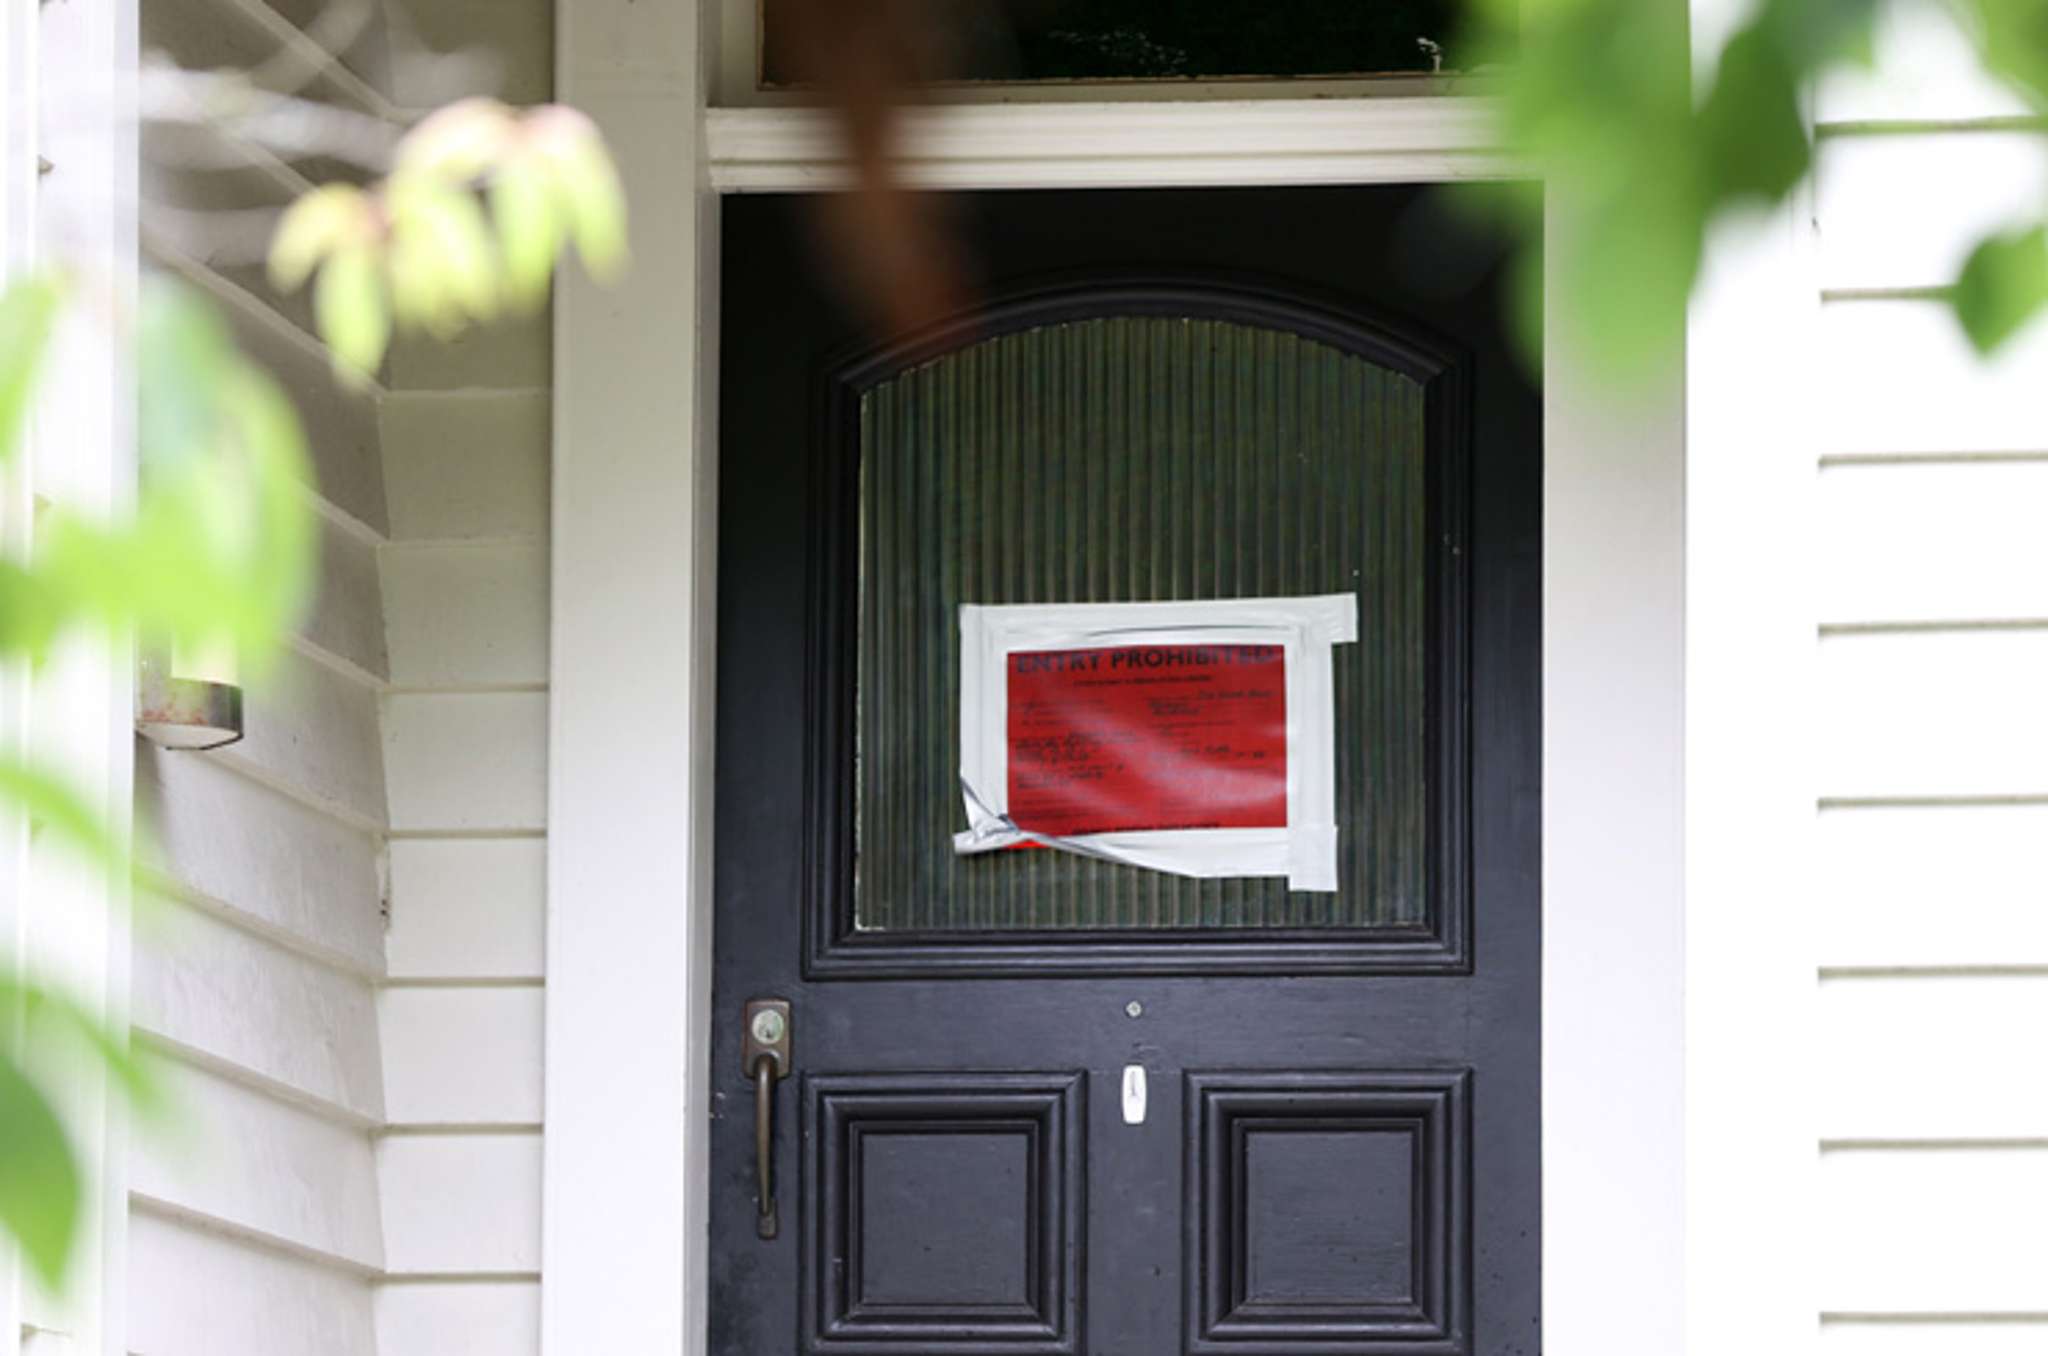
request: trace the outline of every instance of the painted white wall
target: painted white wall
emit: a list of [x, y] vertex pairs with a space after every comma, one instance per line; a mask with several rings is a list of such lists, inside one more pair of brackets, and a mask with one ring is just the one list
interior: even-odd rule
[[1930, 9], [1889, 33], [1877, 73], [1832, 84], [1817, 99], [1822, 145], [1815, 211], [1817, 255], [1802, 296], [1818, 313], [1811, 397], [1817, 436], [1795, 452], [1799, 473], [1812, 481], [1810, 643], [1817, 644], [1811, 738], [1816, 1110], [1820, 1334], [1828, 1356], [1975, 1356], [2048, 1347], [2048, 1282], [2036, 1236], [2048, 1180], [2048, 1100], [2041, 1097], [2034, 1035], [2048, 1025], [2048, 876], [2039, 851], [2048, 822], [2048, 576], [2038, 550], [2048, 511], [2048, 326], [2037, 324], [1992, 364], [1979, 364], [1928, 288], [1946, 283], [1978, 234], [2039, 209], [2048, 160], [2041, 135], [1995, 130], [2020, 104], [1981, 76], [1961, 39]]
[[545, 574], [549, 427], [545, 388], [470, 386], [395, 390], [383, 401], [385, 468], [393, 504], [391, 539], [379, 554], [393, 682], [385, 697], [383, 733], [391, 819], [387, 980], [378, 998], [387, 1117], [377, 1148], [387, 1261], [375, 1298], [379, 1356], [507, 1355], [538, 1350], [544, 977], [548, 579]]
[[[271, 683], [249, 692], [247, 740], [205, 756], [140, 750], [137, 796], [180, 896], [136, 949], [136, 1030], [172, 1058], [192, 1117], [184, 1135], [150, 1139], [134, 1164], [129, 1348], [155, 1356], [509, 1353], [537, 1348], [540, 1156], [549, 324], [535, 315], [446, 347], [406, 343], [365, 392], [337, 391], [301, 300], [271, 296], [256, 269], [214, 259], [203, 241], [150, 231], [149, 253], [220, 301], [243, 344], [277, 373], [299, 405], [314, 449], [323, 535], [318, 600]], [[144, 0], [144, 35], [193, 65], [246, 64], [253, 52], [306, 41], [285, 13], [256, 0]], [[504, 94], [527, 103], [546, 98], [550, 62], [548, 5], [436, 6], [420, 36], [437, 48], [491, 45], [504, 60]], [[314, 95], [377, 117], [446, 92], [405, 85], [380, 22], [311, 85]], [[306, 186], [297, 173], [261, 160], [249, 174], [167, 184], [217, 207], [276, 206]]]
[[[538, 1351], [541, 1253], [546, 795], [549, 641], [548, 523], [552, 330], [546, 311], [478, 330], [452, 343], [406, 342], [395, 351], [379, 418], [391, 529], [378, 557], [392, 682], [383, 699], [382, 730], [390, 818], [387, 977], [378, 999], [387, 1116], [376, 1147], [387, 1258], [374, 1301], [378, 1356], [511, 1356]], [[498, 69], [494, 92], [520, 105], [546, 101], [553, 84], [552, 6], [545, 0], [403, 6], [403, 19], [430, 49], [485, 51]], [[393, 100], [408, 107], [449, 98], [394, 64]]]

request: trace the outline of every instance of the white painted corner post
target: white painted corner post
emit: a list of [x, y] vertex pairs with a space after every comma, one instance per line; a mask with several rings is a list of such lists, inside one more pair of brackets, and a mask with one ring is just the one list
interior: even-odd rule
[[[1809, 183], [1776, 209], [1713, 230], [1687, 320], [1685, 384], [1686, 1065], [1688, 1351], [1752, 1350], [1803, 1356], [1821, 1342], [1816, 1085], [1818, 1024], [1816, 833], [1818, 672], [1816, 523], [1821, 522], [1816, 460], [1825, 430], [1815, 376], [1821, 365], [1814, 201]], [[1691, 0], [1694, 48], [1703, 69], [1750, 7], [1739, 0]]]
[[[60, 505], [85, 516], [118, 517], [131, 507], [136, 486], [132, 377], [125, 350], [137, 296], [136, 139], [131, 115], [138, 40], [135, 0], [52, 0], [11, 6], [4, 21], [4, 125], [1, 253], [9, 276], [24, 267], [59, 266], [76, 280], [54, 342], [42, 366], [32, 417], [0, 507], [0, 541], [15, 552], [32, 546], [37, 503]], [[127, 1137], [125, 1112], [110, 1070], [60, 1054], [45, 1060], [37, 1028], [25, 1031], [27, 1064], [41, 1073], [66, 1127], [84, 1179], [83, 1213], [64, 1293], [44, 1293], [9, 1249], [0, 1273], [0, 1356], [126, 1356]], [[62, 838], [14, 823], [0, 852], [0, 966], [69, 996], [111, 1032], [126, 1032], [129, 1012], [130, 884], [126, 870], [87, 860]], [[128, 840], [132, 813], [134, 662], [127, 638], [78, 634], [63, 640], [35, 673], [0, 673], [0, 747], [60, 776], [119, 843]]]
[[709, 50], [698, 0], [578, 0], [558, 6], [557, 96], [595, 117], [622, 168], [636, 250], [629, 281], [612, 291], [566, 277], [556, 299], [544, 1173], [542, 1347], [547, 1356], [606, 1352], [650, 1356], [702, 1349], [702, 1136], [686, 1135], [708, 1052], [692, 1042], [709, 998], [709, 873], [716, 387], [708, 328], [715, 318], [714, 201], [705, 187], [701, 148]]

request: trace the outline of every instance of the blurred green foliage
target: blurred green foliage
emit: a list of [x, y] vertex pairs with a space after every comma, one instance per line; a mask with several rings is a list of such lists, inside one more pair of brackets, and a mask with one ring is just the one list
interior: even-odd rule
[[[91, 517], [59, 502], [39, 506], [27, 541], [0, 540], [0, 666], [39, 664], [72, 635], [110, 634], [153, 649], [235, 653], [245, 675], [259, 678], [310, 599], [317, 563], [307, 447], [295, 409], [277, 381], [240, 351], [213, 305], [180, 282], [146, 278], [134, 315], [106, 316], [76, 302], [86, 283], [48, 271], [15, 279], [0, 296], [0, 478], [9, 474], [63, 326], [102, 325], [96, 342], [120, 344], [133, 364], [140, 483], [133, 509], [116, 518]], [[369, 188], [341, 185], [313, 189], [283, 215], [270, 252], [273, 275], [287, 289], [315, 280], [315, 317], [341, 380], [360, 382], [379, 367], [395, 330], [412, 328], [443, 338], [507, 310], [544, 303], [556, 263], [572, 244], [595, 276], [612, 278], [625, 264], [625, 206], [614, 168], [593, 123], [565, 107], [520, 111], [473, 99], [429, 115], [401, 139], [390, 176]], [[0, 1224], [46, 1287], [62, 1286], [86, 1199], [83, 1165], [65, 1127], [63, 1086], [86, 1070], [105, 1071], [135, 1109], [160, 1109], [164, 1099], [125, 1039], [49, 985], [0, 977]], [[136, 871], [126, 847], [59, 770], [0, 753], [0, 813], [25, 816], [42, 835], [116, 878]]]
[[[1551, 186], [1566, 189], [1573, 213], [1564, 231], [1531, 250], [1521, 267], [1532, 299], [1541, 270], [1534, 251], [1547, 247], [1569, 305], [1562, 307], [1575, 345], [1612, 374], [1637, 376], [1668, 355], [1678, 336], [1674, 326], [1697, 279], [1710, 227], [1733, 214], [1782, 202], [1811, 172], [1816, 152], [1805, 109], [1815, 82], [1835, 70], [1871, 63], [1878, 22], [1887, 8], [1941, 5], [1975, 38], [1986, 69], [2048, 115], [2048, 0], [1757, 0], [1717, 52], [1696, 63], [1684, 4], [1638, 0], [1477, 0], [1475, 46], [1501, 65], [1506, 135]], [[2033, 223], [2018, 223], [1981, 243], [1948, 296], [1967, 335], [1982, 353], [1998, 347], [2048, 303], [2048, 240]], [[1532, 193], [1519, 201], [1524, 224], [1533, 224], [1541, 207]], [[1523, 319], [1533, 344], [1540, 308], [1531, 302]]]
[[556, 259], [572, 243], [592, 274], [607, 281], [622, 271], [626, 259], [625, 208], [614, 168], [594, 124], [577, 111], [554, 105], [523, 112], [478, 97], [450, 105], [425, 119], [402, 139], [389, 178], [367, 189], [336, 183], [311, 192], [287, 211], [272, 244], [269, 274], [280, 291], [294, 291], [313, 277], [316, 323], [345, 382], [360, 382], [380, 366], [395, 329], [408, 329], [447, 339], [508, 309], [530, 309], [544, 302]]

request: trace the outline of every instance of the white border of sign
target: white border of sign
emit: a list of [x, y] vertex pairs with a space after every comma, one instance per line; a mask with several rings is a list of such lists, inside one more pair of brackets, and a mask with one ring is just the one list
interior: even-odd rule
[[[960, 780], [969, 827], [953, 839], [956, 852], [975, 853], [1032, 843], [1188, 877], [1287, 876], [1291, 891], [1333, 891], [1337, 885], [1331, 645], [1357, 641], [1357, 599], [1352, 593], [1308, 597], [1102, 604], [963, 605], [958, 611], [961, 642]], [[1141, 646], [1240, 645], [1280, 645], [1286, 673], [1287, 823], [1285, 828], [1186, 829], [1057, 836], [1037, 833], [1010, 821], [1008, 801], [1008, 658], [1014, 652]]]

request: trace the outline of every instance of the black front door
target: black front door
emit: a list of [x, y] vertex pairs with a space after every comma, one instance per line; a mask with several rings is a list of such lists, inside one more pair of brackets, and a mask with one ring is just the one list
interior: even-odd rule
[[[811, 266], [809, 204], [793, 198], [733, 197], [725, 205], [710, 1305], [710, 1349], [721, 1356], [1086, 1353], [1096, 1356], [1521, 1352], [1539, 1351], [1539, 399], [1505, 346], [1499, 253], [1434, 197], [1387, 188], [985, 194], [955, 204], [984, 279], [976, 314], [896, 346], [865, 346]], [[1330, 652], [1336, 889], [1302, 892], [1281, 876], [1195, 878], [1053, 847], [963, 855], [961, 607], [1328, 596], [1355, 601], [1358, 638]], [[763, 1216], [756, 1133], [766, 1106], [775, 1215]]]

